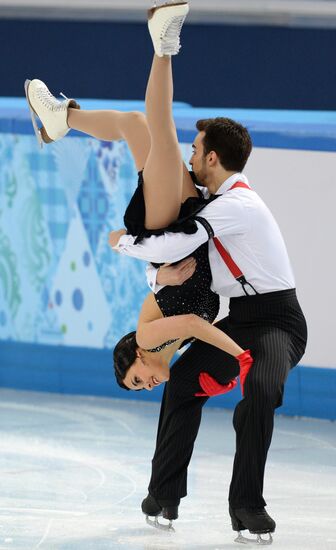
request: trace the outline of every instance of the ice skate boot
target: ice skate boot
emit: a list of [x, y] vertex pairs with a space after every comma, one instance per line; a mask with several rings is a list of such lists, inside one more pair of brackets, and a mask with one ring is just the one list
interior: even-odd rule
[[[151, 526], [161, 530], [170, 531], [175, 531], [172, 525], [172, 521], [178, 519], [178, 506], [180, 502], [180, 499], [174, 500], [156, 500], [152, 495], [148, 494], [148, 496], [143, 500], [141, 505], [142, 511], [146, 516], [146, 522]], [[158, 520], [159, 517], [162, 517], [170, 522], [167, 524], [160, 523]], [[149, 516], [154, 517], [154, 520], [149, 519]]]
[[159, 57], [177, 55], [180, 49], [180, 34], [186, 16], [189, 10], [188, 2], [173, 2], [175, 3], [166, 4], [159, 6], [155, 6], [148, 11], [148, 26], [155, 52]]
[[[233, 530], [238, 531], [238, 536], [234, 541], [238, 543], [247, 544], [252, 542], [259, 545], [270, 545], [273, 541], [271, 533], [275, 531], [276, 524], [273, 519], [269, 516], [264, 508], [245, 508], [233, 509], [230, 505], [229, 510]], [[245, 538], [240, 532], [246, 529], [249, 530], [251, 534], [257, 534], [257, 539]], [[265, 539], [260, 536], [264, 534], [268, 534], [269, 538]]]
[[[48, 143], [59, 140], [67, 134], [70, 129], [67, 123], [68, 115], [68, 108], [73, 108], [80, 109], [80, 107], [74, 99], [68, 99], [64, 94], [60, 94], [66, 99], [64, 101], [60, 101], [53, 96], [45, 84], [37, 79], [25, 81], [25, 92], [29, 107], [33, 126], [39, 144], [42, 149], [43, 143]], [[42, 128], [39, 128], [36, 120], [38, 116], [42, 124]]]

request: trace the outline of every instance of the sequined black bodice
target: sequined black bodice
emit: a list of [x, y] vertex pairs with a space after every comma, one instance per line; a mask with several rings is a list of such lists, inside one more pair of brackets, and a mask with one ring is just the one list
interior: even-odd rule
[[211, 323], [215, 320], [219, 310], [219, 296], [211, 291], [210, 287], [212, 279], [208, 255], [208, 242], [202, 245], [191, 254], [196, 260], [196, 270], [192, 277], [179, 286], [166, 286], [155, 295], [158, 304], [162, 313], [166, 317], [176, 315], [192, 313], [201, 317]]
[[[208, 242], [202, 245], [191, 254], [196, 260], [196, 269], [194, 275], [181, 285], [173, 286], [166, 286], [155, 295], [156, 300], [164, 317], [191, 313], [195, 314], [211, 323], [216, 319], [219, 309], [219, 296], [211, 291], [210, 287], [212, 278], [210, 268], [208, 256]], [[149, 349], [150, 352], [159, 352], [176, 342], [178, 340], [174, 339], [166, 342], [155, 348]]]

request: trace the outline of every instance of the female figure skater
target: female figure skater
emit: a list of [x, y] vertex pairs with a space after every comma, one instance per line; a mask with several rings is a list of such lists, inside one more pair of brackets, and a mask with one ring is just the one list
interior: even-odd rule
[[[65, 136], [71, 127], [102, 140], [126, 140], [133, 155], [136, 166], [139, 171], [139, 184], [125, 213], [124, 221], [127, 231], [139, 239], [150, 234], [161, 234], [163, 230], [193, 232], [198, 229], [190, 214], [200, 210], [205, 203], [199, 194], [182, 160], [172, 113], [173, 89], [171, 56], [177, 54], [180, 48], [180, 32], [189, 8], [187, 1], [151, 8], [148, 24], [155, 52], [146, 92], [146, 115], [137, 112], [99, 111], [81, 111], [74, 100], [58, 101], [50, 92], [45, 84], [39, 80], [26, 81], [25, 88], [35, 131], [40, 143], [54, 141]], [[211, 278], [207, 242], [193, 253], [196, 263], [196, 271], [182, 286], [166, 286], [156, 294], [150, 293], [145, 300], [140, 313], [137, 331], [124, 336], [114, 349], [114, 362], [117, 381], [124, 388], [130, 390], [151, 389], [169, 379], [169, 363], [176, 351], [186, 339], [197, 338], [223, 350], [237, 359], [237, 370], [234, 377], [240, 372], [242, 389], [245, 378], [253, 363], [249, 350], [245, 351], [230, 338], [212, 324], [217, 315], [219, 307], [219, 296], [210, 290]], [[237, 384], [234, 378], [222, 387], [206, 373], [201, 374], [199, 380], [202, 391], [198, 395], [212, 395], [230, 390]], [[42, 121], [42, 129], [38, 129], [35, 119], [35, 114]]]

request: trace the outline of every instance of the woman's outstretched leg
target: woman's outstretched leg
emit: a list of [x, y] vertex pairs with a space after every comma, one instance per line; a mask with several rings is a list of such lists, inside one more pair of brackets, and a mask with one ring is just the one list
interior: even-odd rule
[[[149, 229], [156, 229], [164, 227], [177, 219], [182, 201], [184, 176], [183, 163], [179, 145], [172, 111], [173, 93], [173, 85], [171, 56], [179, 51], [179, 35], [188, 7], [187, 3], [178, 3], [164, 6], [151, 11], [149, 26], [154, 46], [155, 52], [146, 92], [146, 117], [151, 140], [151, 145], [148, 157], [143, 172], [146, 213], [145, 226]], [[196, 190], [191, 186], [191, 194], [196, 194]], [[166, 32], [166, 38], [161, 38]]]
[[112, 110], [96, 111], [88, 111], [69, 108], [67, 121], [69, 128], [75, 129], [101, 140], [107, 141], [126, 140], [134, 159], [138, 171], [143, 170], [150, 150], [150, 137], [146, 117], [143, 113], [135, 111], [129, 112], [124, 112]]
[[[40, 80], [26, 81], [25, 90], [31, 112], [35, 132], [40, 145], [61, 139], [72, 127], [99, 139], [108, 140], [125, 139], [130, 147], [138, 170], [144, 169], [144, 193], [146, 205], [146, 227], [151, 228], [163, 227], [177, 218], [181, 202], [188, 197], [196, 194], [194, 187], [185, 169], [183, 176], [182, 160], [178, 144], [172, 113], [173, 86], [170, 56], [178, 53], [180, 31], [188, 9], [188, 2], [178, 2], [150, 10], [151, 17], [149, 23], [150, 30], [156, 54], [154, 58], [146, 95], [146, 107], [150, 128], [144, 115], [136, 112], [126, 113], [115, 111], [80, 111], [75, 99], [67, 99], [63, 102], [56, 99], [50, 92], [45, 84]], [[37, 115], [42, 123], [42, 128], [38, 128], [35, 119]]]
[[[33, 126], [40, 145], [61, 139], [66, 135], [71, 128], [76, 129], [99, 139], [108, 141], [126, 139], [134, 158], [138, 171], [143, 169], [150, 149], [150, 138], [145, 115], [140, 112], [122, 112], [113, 110], [97, 111], [82, 111], [76, 101], [72, 99], [60, 101], [52, 95], [44, 82], [34, 78], [34, 80], [25, 82], [25, 90], [32, 117]], [[42, 123], [42, 128], [38, 128], [36, 121], [37, 116]]]

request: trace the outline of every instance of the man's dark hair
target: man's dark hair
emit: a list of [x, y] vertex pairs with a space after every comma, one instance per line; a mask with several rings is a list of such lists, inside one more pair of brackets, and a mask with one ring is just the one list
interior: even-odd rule
[[230, 118], [216, 117], [218, 118], [202, 119], [197, 121], [196, 126], [199, 132], [205, 131], [205, 135], [203, 139], [204, 155], [206, 155], [212, 151], [215, 151], [219, 158], [222, 166], [229, 171], [241, 172], [244, 168], [252, 149], [252, 142], [248, 130], [243, 126]]
[[124, 389], [129, 390], [129, 389], [123, 382], [129, 369], [136, 360], [136, 352], [138, 348], [135, 335], [137, 334], [133, 331], [121, 338], [115, 347], [113, 355], [115, 373], [116, 379], [120, 387]]

